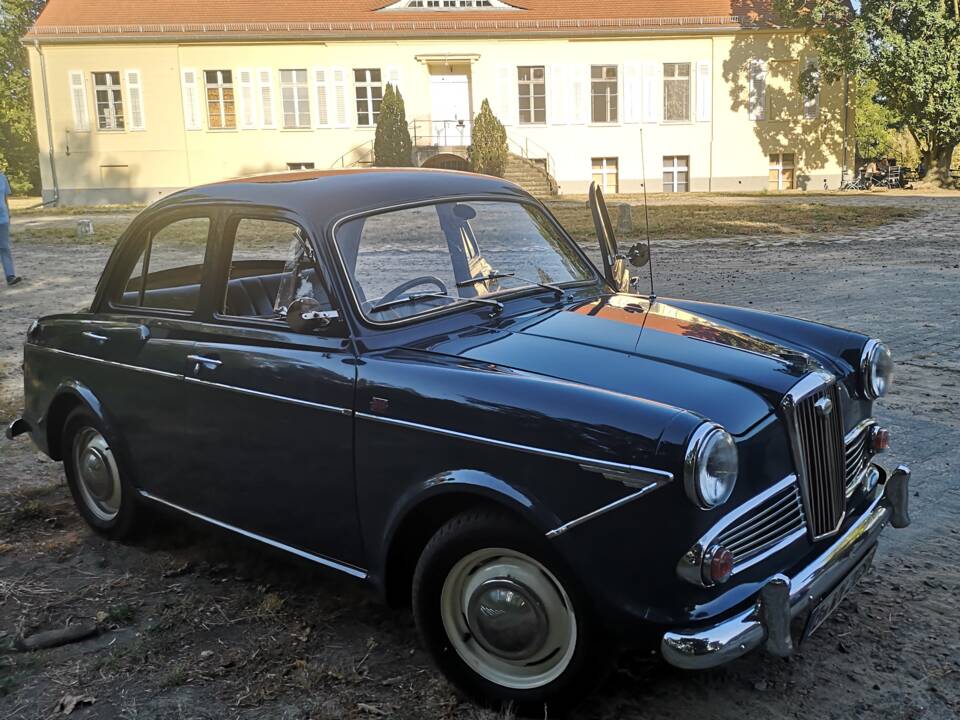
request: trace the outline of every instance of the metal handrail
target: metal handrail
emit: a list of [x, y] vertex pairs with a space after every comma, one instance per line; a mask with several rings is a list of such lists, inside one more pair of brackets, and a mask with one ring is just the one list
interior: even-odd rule
[[[554, 160], [552, 156], [544, 147], [525, 136], [513, 137], [508, 135], [507, 139], [508, 143], [508, 147], [512, 146], [516, 148], [521, 152], [517, 153], [526, 160], [543, 160], [545, 163], [545, 170], [550, 177], [555, 179], [556, 177]], [[530, 152], [532, 147], [533, 153]]]
[[[330, 168], [343, 168], [354, 167], [363, 162], [373, 162], [374, 140], [370, 140], [352, 148], [341, 156], [330, 165]], [[347, 158], [359, 153], [366, 147], [365, 152], [347, 164]]]

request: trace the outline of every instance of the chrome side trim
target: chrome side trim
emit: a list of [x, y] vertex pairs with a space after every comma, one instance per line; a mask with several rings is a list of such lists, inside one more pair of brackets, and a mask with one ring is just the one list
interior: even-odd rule
[[673, 473], [657, 469], [583, 457], [567, 453], [529, 446], [422, 424], [409, 421], [361, 412], [354, 414], [358, 418], [434, 433], [446, 436], [526, 453], [533, 454], [576, 463], [586, 470], [602, 474], [607, 477], [629, 484], [627, 480], [644, 479], [645, 485], [640, 492], [646, 492], [673, 480]]
[[105, 365], [162, 377], [180, 379], [183, 375], [175, 373], [137, 366], [127, 364], [103, 359], [39, 345], [28, 344], [24, 346], [32, 351], [41, 351], [53, 354], [66, 356], [89, 361]]
[[326, 567], [338, 570], [359, 579], [367, 579], [367, 571], [321, 556], [312, 554], [296, 548], [209, 517], [158, 497], [144, 490], [139, 490], [140, 495], [147, 499], [213, 525], [284, 551]]
[[184, 376], [184, 380], [189, 383], [203, 385], [250, 396], [263, 398], [335, 413], [346, 416], [351, 416], [354, 412], [350, 409], [290, 397], [277, 395], [261, 391], [204, 380], [189, 376]]
[[634, 493], [630, 494], [557, 527], [547, 532], [545, 536], [549, 539], [553, 539], [586, 522], [606, 513], [623, 506], [665, 484], [663, 483], [650, 485]]

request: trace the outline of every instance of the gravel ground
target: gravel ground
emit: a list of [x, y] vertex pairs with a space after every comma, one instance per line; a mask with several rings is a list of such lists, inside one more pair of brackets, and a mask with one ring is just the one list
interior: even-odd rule
[[[410, 613], [383, 608], [360, 588], [218, 533], [174, 525], [160, 527], [148, 540], [134, 545], [109, 544], [92, 535], [75, 516], [58, 465], [39, 456], [26, 440], [0, 444], [0, 718], [48, 718], [72, 710], [77, 718], [377, 718], [495, 717], [458, 700], [418, 647]], [[717, 670], [695, 674], [676, 671], [641, 656], [626, 657], [605, 687], [576, 713], [583, 718], [926, 718], [946, 720], [960, 716], [960, 565], [957, 561], [960, 478], [960, 197], [818, 196], [817, 202], [879, 203], [902, 203], [921, 209], [921, 216], [871, 231], [840, 236], [659, 243], [653, 249], [660, 294], [745, 305], [841, 325], [884, 337], [894, 349], [899, 369], [892, 395], [879, 406], [878, 416], [892, 431], [894, 448], [885, 463], [908, 462], [914, 470], [911, 528], [886, 532], [875, 566], [816, 635], [790, 660], [776, 660], [758, 653]], [[89, 299], [110, 248], [23, 242], [15, 247], [19, 270], [28, 280], [16, 289], [0, 288], [0, 419], [20, 404], [19, 346], [29, 320], [39, 315], [82, 307]], [[95, 638], [56, 649], [20, 654], [7, 647], [18, 633], [61, 626], [80, 619], [96, 619], [102, 631]]]

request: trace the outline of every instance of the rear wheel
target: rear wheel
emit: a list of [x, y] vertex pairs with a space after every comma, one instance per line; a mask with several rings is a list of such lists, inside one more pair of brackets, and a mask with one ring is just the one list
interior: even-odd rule
[[593, 618], [577, 583], [565, 573], [545, 539], [505, 515], [479, 510], [456, 517], [439, 530], [422, 553], [414, 578], [413, 605], [420, 636], [442, 671], [461, 691], [486, 704], [512, 703], [518, 712], [543, 717], [546, 708], [553, 716], [573, 706], [600, 682], [615, 658]]
[[76, 506], [87, 523], [95, 530], [113, 539], [127, 538], [133, 531], [137, 513], [135, 490], [122, 471], [109, 437], [99, 420], [85, 408], [74, 409], [67, 417], [62, 436], [62, 454], [66, 476]]

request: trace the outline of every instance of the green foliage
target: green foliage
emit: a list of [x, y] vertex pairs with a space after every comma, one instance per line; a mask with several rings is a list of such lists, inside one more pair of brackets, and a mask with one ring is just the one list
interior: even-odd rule
[[399, 89], [388, 83], [383, 96], [375, 132], [374, 151], [374, 164], [383, 167], [407, 167], [412, 165], [412, 142], [405, 114], [405, 104]]
[[879, 102], [877, 98], [878, 93], [876, 80], [865, 79], [857, 84], [855, 95], [855, 109], [857, 152], [863, 158], [876, 158], [887, 156], [893, 149], [895, 142], [895, 127], [898, 123], [898, 118], [896, 113]]
[[946, 170], [955, 147], [960, 143], [960, 18], [955, 0], [862, 0], [858, 11], [854, 11], [846, 0], [775, 0], [775, 6], [783, 22], [807, 30], [820, 54], [820, 73], [829, 83], [845, 76], [860, 75], [875, 81], [878, 95], [886, 107], [897, 113], [918, 144], [929, 168], [935, 171], [940, 182], [950, 182]]
[[508, 152], [506, 132], [503, 125], [492, 112], [487, 99], [484, 99], [479, 112], [474, 119], [471, 136], [471, 169], [475, 172], [500, 177], [504, 175]]
[[42, 0], [3, 0], [0, 16], [0, 168], [4, 168], [15, 194], [27, 194], [39, 188], [40, 180], [38, 157], [29, 68], [26, 49], [21, 45], [21, 39], [33, 23], [44, 3]]

